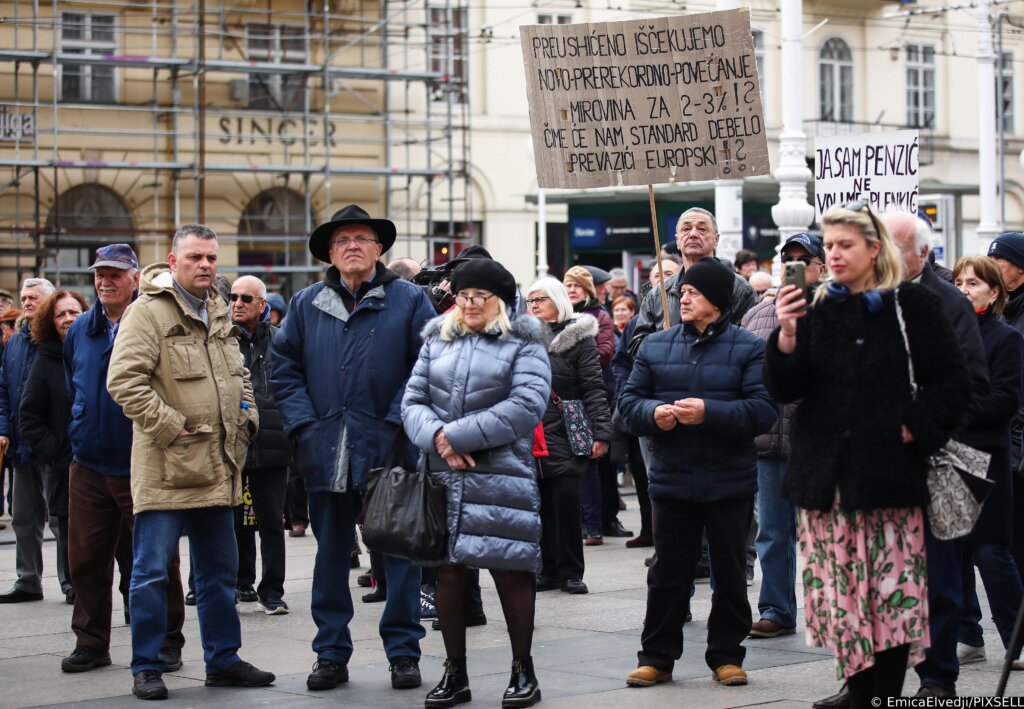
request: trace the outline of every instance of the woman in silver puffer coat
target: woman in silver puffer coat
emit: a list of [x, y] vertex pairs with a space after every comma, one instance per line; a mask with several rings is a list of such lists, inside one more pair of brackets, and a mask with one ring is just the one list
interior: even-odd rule
[[445, 484], [447, 494], [448, 556], [438, 571], [437, 604], [447, 655], [444, 676], [426, 698], [425, 707], [448, 707], [471, 700], [465, 657], [465, 593], [467, 565], [491, 570], [508, 627], [513, 652], [512, 677], [501, 706], [526, 708], [541, 699], [532, 663], [531, 651], [535, 601], [534, 577], [540, 566], [540, 504], [533, 453], [533, 433], [545, 410], [550, 391], [550, 370], [546, 348], [546, 326], [528, 315], [510, 323], [505, 308], [515, 302], [516, 284], [510, 273], [494, 261], [478, 258], [459, 267], [452, 276], [452, 292], [456, 294], [456, 308], [426, 325], [422, 350], [409, 380], [403, 402], [403, 422], [410, 439], [427, 454], [430, 472]]

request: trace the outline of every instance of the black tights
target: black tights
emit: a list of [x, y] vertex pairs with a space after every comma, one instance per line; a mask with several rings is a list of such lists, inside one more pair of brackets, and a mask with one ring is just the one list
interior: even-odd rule
[[[533, 574], [521, 571], [501, 571], [491, 570], [491, 575], [494, 580], [506, 622], [512, 648], [513, 658], [518, 659], [529, 657], [531, 653], [535, 611], [535, 578]], [[438, 569], [437, 578], [436, 604], [447, 656], [453, 659], [464, 658], [466, 654], [466, 596], [467, 568], [460, 565], [446, 565]]]
[[847, 682], [850, 695], [851, 709], [868, 709], [872, 707], [871, 698], [901, 697], [910, 649], [910, 644], [904, 644], [875, 654], [875, 664], [869, 668], [848, 677]]

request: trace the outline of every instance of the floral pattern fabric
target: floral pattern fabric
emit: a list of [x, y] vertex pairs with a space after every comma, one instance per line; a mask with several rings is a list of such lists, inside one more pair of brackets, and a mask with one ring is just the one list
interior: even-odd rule
[[904, 644], [911, 644], [910, 664], [915, 665], [924, 660], [924, 652], [929, 643], [924, 517], [921, 508], [892, 508], [867, 511], [843, 512], [837, 504], [827, 512], [801, 510], [798, 516], [798, 544], [806, 565], [803, 575], [807, 641], [809, 645], [830, 648], [835, 652], [838, 679], [842, 680], [874, 665], [875, 653]]

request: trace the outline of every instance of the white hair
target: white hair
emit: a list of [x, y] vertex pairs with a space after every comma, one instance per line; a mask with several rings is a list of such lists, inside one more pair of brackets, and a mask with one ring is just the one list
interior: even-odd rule
[[569, 297], [566, 289], [562, 282], [555, 278], [550, 276], [545, 276], [537, 281], [526, 291], [528, 298], [530, 293], [538, 290], [544, 293], [550, 299], [556, 308], [558, 316], [557, 322], [563, 322], [571, 318], [574, 313], [573, 305]]
[[625, 270], [621, 268], [614, 268], [609, 271], [609, 273], [612, 279], [621, 278], [628, 278]]
[[47, 279], [41, 278], [30, 277], [25, 279], [22, 284], [22, 289], [27, 288], [35, 287], [37, 286], [42, 288], [46, 297], [56, 291], [54, 284]]

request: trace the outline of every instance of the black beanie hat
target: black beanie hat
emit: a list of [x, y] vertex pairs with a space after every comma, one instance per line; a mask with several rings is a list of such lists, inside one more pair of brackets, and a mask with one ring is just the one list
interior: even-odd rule
[[997, 237], [991, 244], [988, 251], [988, 257], [998, 257], [1003, 258], [1009, 261], [1019, 268], [1024, 268], [1024, 233], [1020, 232], [1005, 232]]
[[691, 267], [686, 269], [683, 275], [682, 284], [692, 286], [723, 313], [731, 308], [735, 279], [735, 275], [725, 266], [714, 257], [706, 256], [700, 259]]
[[486, 290], [497, 295], [507, 304], [513, 305], [516, 299], [517, 289], [515, 280], [511, 273], [500, 264], [490, 259], [484, 258], [474, 258], [455, 268], [451, 278], [451, 292], [456, 295], [462, 290], [468, 288], [476, 288]]

